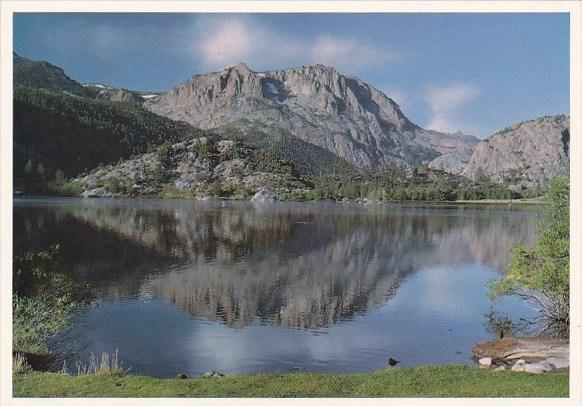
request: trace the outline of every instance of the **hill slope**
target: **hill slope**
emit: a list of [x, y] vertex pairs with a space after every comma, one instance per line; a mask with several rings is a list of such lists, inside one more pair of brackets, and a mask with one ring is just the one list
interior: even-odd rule
[[121, 162], [96, 169], [89, 174], [74, 181], [81, 187], [84, 196], [91, 197], [155, 196], [160, 197], [186, 197], [190, 198], [229, 197], [240, 199], [249, 199], [262, 190], [264, 199], [272, 199], [295, 190], [307, 189], [309, 185], [298, 177], [291, 165], [279, 159], [273, 154], [252, 149], [232, 140], [218, 140], [213, 137], [199, 137], [172, 144], [163, 144], [149, 153], [142, 154]]
[[44, 61], [33, 61], [22, 57], [13, 52], [13, 79], [15, 88], [24, 87], [49, 90], [56, 92], [64, 92], [78, 96], [91, 97], [91, 91], [72, 79], [64, 73], [63, 69]]
[[62, 93], [21, 87], [14, 90], [14, 173], [16, 177], [22, 176], [29, 161], [35, 166], [42, 163], [48, 177], [57, 170], [62, 170], [65, 176], [74, 176], [81, 172], [134, 154], [143, 153], [153, 146], [166, 142], [174, 142], [196, 134], [197, 131], [187, 124], [172, 121], [127, 103], [116, 103], [72, 96]]

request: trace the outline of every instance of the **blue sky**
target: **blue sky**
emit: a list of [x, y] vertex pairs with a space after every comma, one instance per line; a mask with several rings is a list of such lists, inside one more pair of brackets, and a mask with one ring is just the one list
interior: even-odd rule
[[569, 15], [563, 13], [393, 14], [210, 14], [134, 13], [130, 14], [76, 13], [19, 13], [14, 16], [14, 50], [25, 57], [48, 61], [63, 68], [68, 75], [81, 82], [96, 82], [137, 90], [165, 91], [194, 74], [217, 70], [243, 61], [256, 71], [319, 63], [333, 66], [343, 73], [357, 76], [378, 88], [397, 101], [410, 119], [423, 127], [452, 132], [457, 130], [483, 137], [514, 123], [546, 114], [569, 113]]

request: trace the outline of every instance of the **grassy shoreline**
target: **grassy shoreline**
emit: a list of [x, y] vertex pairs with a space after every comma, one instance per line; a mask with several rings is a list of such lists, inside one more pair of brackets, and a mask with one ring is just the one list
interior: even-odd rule
[[394, 368], [368, 373], [340, 374], [316, 373], [295, 373], [240, 376], [228, 376], [220, 378], [196, 378], [184, 379], [156, 378], [147, 376], [103, 374], [80, 376], [43, 372], [35, 372], [13, 376], [13, 397], [20, 397], [567, 397], [569, 393], [569, 373], [551, 373], [538, 375], [519, 372], [483, 370], [475, 367], [460, 365], [442, 365], [411, 368]]

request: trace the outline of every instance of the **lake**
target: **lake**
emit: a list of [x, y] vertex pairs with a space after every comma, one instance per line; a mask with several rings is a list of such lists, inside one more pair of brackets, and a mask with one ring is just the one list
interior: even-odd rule
[[471, 347], [475, 342], [497, 336], [488, 319], [489, 312], [515, 318], [532, 316], [536, 311], [513, 297], [490, 302], [487, 284], [501, 275], [514, 244], [534, 244], [536, 226], [543, 215], [538, 209], [503, 206], [411, 204], [271, 203], [170, 200], [125, 200], [58, 198], [15, 198], [14, 203], [14, 253], [60, 245], [62, 271], [91, 287], [95, 300], [80, 313], [69, 330], [55, 338], [52, 344], [67, 355], [72, 372], [77, 361], [105, 352], [115, 352], [132, 373], [171, 377], [181, 372], [193, 376], [212, 370], [227, 374], [300, 371], [354, 372], [370, 371], [386, 367], [389, 356], [401, 361], [399, 367], [449, 363], [472, 364]]

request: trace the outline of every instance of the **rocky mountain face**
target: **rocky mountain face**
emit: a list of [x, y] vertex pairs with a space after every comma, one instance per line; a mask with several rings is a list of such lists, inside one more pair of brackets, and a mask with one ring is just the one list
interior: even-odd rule
[[410, 121], [402, 112], [396, 103], [378, 90], [356, 78], [344, 76], [331, 67], [321, 65], [305, 66], [293, 69], [264, 72], [254, 72], [243, 63], [218, 72], [195, 76], [164, 94], [145, 101], [144, 107], [157, 114], [176, 120], [182, 120], [200, 128], [208, 129], [243, 120], [256, 121], [288, 131], [301, 140], [329, 151], [356, 166], [364, 168], [374, 165], [383, 166], [396, 163], [414, 166], [446, 154], [450, 157], [440, 165], [444, 167], [451, 162], [467, 162], [478, 141], [475, 137], [424, 130]]
[[479, 144], [476, 148], [467, 166], [461, 174], [475, 180], [482, 174], [488, 176], [495, 182], [515, 186], [529, 188], [546, 183], [549, 178], [567, 174], [569, 165], [569, 147], [570, 141], [569, 126], [570, 118], [564, 115], [559, 115], [539, 118], [514, 125], [496, 133]]

